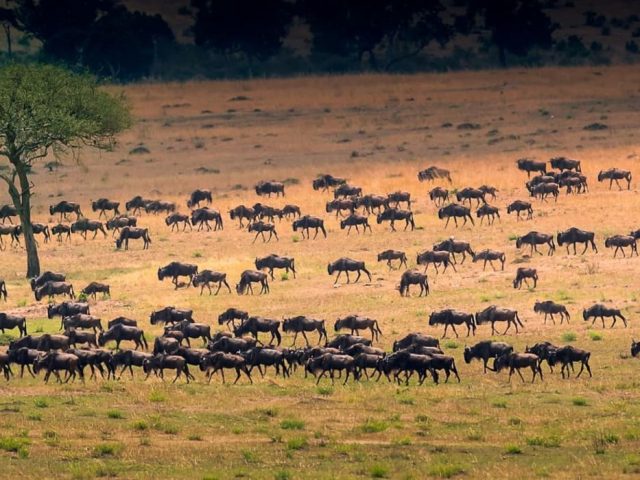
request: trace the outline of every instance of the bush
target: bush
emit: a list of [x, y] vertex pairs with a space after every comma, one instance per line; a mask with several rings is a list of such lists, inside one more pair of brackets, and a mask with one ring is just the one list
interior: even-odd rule
[[522, 454], [522, 450], [519, 446], [511, 444], [507, 445], [505, 449], [505, 453], [511, 455], [517, 455]]
[[572, 399], [572, 404], [575, 406], [587, 406], [588, 404], [586, 399], [582, 397], [576, 397]]

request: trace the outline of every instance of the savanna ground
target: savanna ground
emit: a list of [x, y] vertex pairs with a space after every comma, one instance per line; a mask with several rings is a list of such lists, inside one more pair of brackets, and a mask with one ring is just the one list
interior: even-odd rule
[[[612, 166], [631, 169], [637, 179], [640, 68], [622, 67], [401, 76], [365, 76], [130, 86], [125, 89], [139, 122], [110, 153], [84, 152], [52, 173], [41, 165], [35, 168], [35, 220], [54, 224], [47, 207], [62, 198], [79, 202], [90, 217], [90, 200], [104, 196], [124, 202], [136, 194], [178, 202], [183, 212], [188, 193], [195, 188], [213, 188], [216, 207], [225, 213], [223, 232], [170, 233], [161, 216], [143, 215], [138, 225], [150, 227], [153, 244], [147, 252], [135, 241], [128, 252], [116, 251], [111, 238], [41, 245], [42, 268], [65, 272], [78, 290], [93, 279], [111, 284], [113, 298], [92, 303], [92, 312], [107, 320], [121, 314], [138, 319], [150, 339], [162, 330], [148, 325], [149, 312], [166, 304], [194, 308], [196, 320], [215, 325], [218, 313], [233, 305], [274, 319], [299, 313], [326, 319], [329, 329], [339, 315], [355, 312], [380, 320], [383, 347], [412, 330], [441, 335], [426, 324], [431, 310], [449, 307], [475, 312], [492, 303], [517, 308], [526, 325], [523, 334], [504, 338], [519, 350], [540, 340], [591, 349], [594, 378], [563, 380], [544, 366], [545, 382], [531, 385], [493, 373], [483, 375], [480, 362], [466, 365], [461, 357], [464, 344], [490, 338], [488, 327], [481, 326], [475, 338], [444, 341], [447, 351], [456, 357], [463, 383], [401, 387], [382, 381], [317, 386], [299, 371], [290, 379], [255, 376], [255, 385], [204, 384], [200, 372], [196, 383], [171, 385], [141, 378], [45, 386], [39, 377], [0, 382], [0, 477], [111, 478], [416, 478], [457, 476], [471, 478], [630, 478], [640, 473], [640, 390], [638, 361], [629, 357], [630, 338], [638, 335], [638, 258], [614, 260], [603, 244], [605, 236], [640, 228], [637, 181], [630, 191], [611, 191], [594, 179], [600, 169]], [[345, 177], [373, 194], [408, 189], [415, 199], [417, 231], [390, 233], [385, 225], [373, 225], [373, 235], [347, 235], [323, 208], [330, 195], [311, 190], [311, 179], [323, 172]], [[470, 241], [475, 250], [492, 247], [507, 252], [505, 272], [482, 271], [481, 265], [467, 262], [456, 273], [430, 274], [431, 296], [401, 298], [396, 289], [400, 273], [375, 262], [377, 252], [387, 248], [405, 249], [413, 266], [416, 253], [451, 235]], [[277, 277], [268, 296], [200, 295], [194, 288], [174, 290], [168, 281], [157, 282], [156, 268], [176, 259], [227, 272], [233, 287], [241, 271], [252, 266], [255, 257], [273, 252], [296, 257], [298, 279]], [[310, 242], [292, 233], [289, 222], [277, 223], [280, 242], [250, 244], [253, 237], [226, 217], [229, 207], [259, 201], [251, 187], [260, 179], [288, 180], [286, 199], [265, 200], [270, 204], [296, 203], [307, 213], [325, 217], [330, 237]], [[445, 229], [425, 194], [432, 185], [417, 183], [416, 172], [432, 163], [452, 170], [453, 188], [491, 184], [498, 186], [502, 220], [494, 225]], [[534, 221], [520, 222], [506, 215], [505, 206], [516, 198], [526, 199], [525, 174], [516, 170], [514, 160], [525, 155], [545, 160], [558, 154], [581, 159], [591, 187], [588, 195], [561, 196], [557, 203], [534, 201]], [[513, 237], [533, 229], [552, 233], [574, 225], [595, 231], [600, 253], [574, 257], [559, 247], [555, 256], [528, 256], [516, 250]], [[35, 302], [25, 281], [24, 250], [10, 249], [0, 253], [10, 296], [6, 309], [27, 314], [30, 332], [57, 331], [59, 320], [46, 320], [45, 306]], [[366, 261], [374, 281], [333, 288], [325, 265], [342, 255]], [[619, 306], [630, 320], [630, 328], [591, 328], [581, 320], [581, 309], [598, 300]], [[571, 325], [546, 325], [531, 310], [535, 299], [553, 299], [567, 304], [572, 315]], [[535, 265], [541, 277], [537, 291], [514, 291], [510, 283], [517, 267]], [[145, 156], [128, 153], [141, 142], [151, 151]], [[593, 132], [582, 128], [597, 121], [609, 129]], [[458, 129], [462, 123], [478, 124], [473, 129]]]

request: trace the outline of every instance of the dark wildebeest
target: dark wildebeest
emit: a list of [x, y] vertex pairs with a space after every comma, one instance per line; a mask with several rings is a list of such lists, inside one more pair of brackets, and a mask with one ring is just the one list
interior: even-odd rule
[[475, 263], [478, 261], [484, 261], [483, 268], [483, 272], [486, 268], [487, 262], [489, 263], [494, 271], [496, 270], [493, 264], [493, 261], [501, 261], [501, 270], [505, 271], [504, 270], [504, 266], [506, 261], [506, 257], [504, 253], [499, 251], [489, 249], [485, 249], [473, 255], [473, 258], [472, 262]]
[[269, 292], [268, 275], [262, 272], [250, 270], [246, 270], [242, 272], [240, 280], [236, 286], [236, 290], [239, 295], [251, 293], [253, 295], [252, 283], [260, 283], [261, 287], [260, 294], [268, 294]]
[[101, 319], [95, 316], [86, 314], [79, 313], [69, 316], [61, 318], [61, 324], [60, 329], [68, 330], [72, 328], [91, 329], [95, 332], [99, 331], [103, 331]]
[[55, 316], [59, 316], [62, 318], [73, 315], [81, 313], [82, 314], [89, 314], [90, 309], [88, 303], [78, 302], [66, 302], [66, 301], [59, 304], [49, 304], [47, 307], [47, 315], [49, 319], [53, 319]]
[[438, 339], [432, 336], [414, 332], [406, 335], [406, 336], [399, 340], [394, 341], [393, 346], [393, 351], [396, 352], [403, 349], [406, 349], [412, 346], [437, 347], [439, 348], [440, 343]]
[[[258, 236], [262, 237], [263, 242], [269, 242], [274, 235], [277, 241], [279, 241], [278, 235], [274, 225], [270, 223], [266, 223], [262, 221], [257, 221], [249, 224], [248, 229], [249, 232], [257, 232], [252, 242], [253, 244], [257, 240]], [[265, 232], [269, 232], [269, 238], [267, 239], [264, 234]]]
[[498, 191], [499, 190], [495, 187], [487, 185], [483, 185], [477, 188], [483, 192], [484, 192], [485, 196], [490, 195], [492, 199], [494, 199], [495, 201]]
[[112, 368], [115, 370], [118, 366], [122, 366], [118, 380], [124, 371], [128, 368], [133, 379], [133, 366], [142, 367], [145, 359], [152, 358], [152, 354], [144, 352], [140, 352], [132, 350], [119, 350], [121, 351], [114, 352], [112, 356]]
[[273, 348], [263, 347], [255, 347], [247, 351], [240, 354], [245, 358], [245, 360], [250, 372], [252, 371], [253, 367], [257, 367], [257, 368], [263, 378], [267, 368], [267, 367], [272, 366], [275, 368], [276, 376], [280, 374], [281, 370], [284, 378], [290, 377], [289, 367], [288, 367], [284, 352]]
[[615, 247], [614, 254], [615, 259], [619, 249], [622, 253], [625, 258], [624, 247], [630, 247], [631, 252], [630, 255], [631, 257], [635, 251], [636, 257], [638, 254], [636, 239], [634, 236], [620, 235], [613, 235], [615, 236], [608, 237], [605, 241], [605, 248], [610, 248]]
[[523, 382], [525, 381], [520, 370], [523, 368], [530, 368], [533, 374], [532, 383], [534, 383], [536, 375], [539, 375], [541, 381], [543, 380], [542, 369], [541, 371], [540, 363], [541, 359], [536, 355], [532, 353], [512, 353], [502, 355], [496, 358], [494, 362], [494, 371], [498, 373], [505, 368], [509, 368], [509, 381], [511, 381], [512, 373], [517, 372]]
[[348, 212], [348, 214], [353, 214], [356, 207], [356, 203], [355, 200], [346, 198], [348, 199], [335, 199], [326, 203], [325, 209], [327, 213], [335, 212], [337, 218], [344, 211]]
[[410, 285], [420, 285], [420, 292], [419, 296], [425, 295], [426, 297], [429, 293], [429, 286], [427, 276], [426, 274], [420, 272], [416, 269], [406, 271], [402, 274], [400, 282], [399, 291], [401, 296], [409, 296], [409, 289]]
[[255, 265], [257, 270], [262, 270], [267, 268], [273, 281], [274, 279], [274, 269], [285, 269], [287, 274], [291, 271], [296, 279], [295, 259], [291, 257], [285, 257], [273, 254], [264, 257], [255, 259]]
[[2, 279], [0, 279], [0, 299], [4, 299], [5, 303], [7, 300], [7, 291], [6, 282]]
[[365, 233], [367, 228], [369, 229], [370, 233], [372, 233], [367, 217], [355, 214], [351, 214], [350, 216], [340, 222], [340, 227], [343, 231], [348, 226], [347, 234], [350, 234], [351, 228], [355, 226], [357, 234], [359, 232], [358, 225], [363, 226], [363, 233]]
[[491, 323], [491, 335], [498, 333], [495, 327], [495, 322], [507, 322], [507, 327], [502, 335], [506, 335], [512, 324], [515, 326], [516, 333], [519, 333], [518, 326], [525, 328], [521, 321], [516, 310], [512, 310], [506, 308], [502, 308], [492, 305], [479, 312], [477, 312], [475, 317], [476, 321], [476, 325], [481, 325], [485, 323]]
[[329, 189], [346, 183], [346, 179], [333, 176], [329, 174], [324, 174], [318, 176], [312, 183], [313, 189], [317, 191], [321, 189], [325, 191]]
[[418, 173], [418, 178], [420, 182], [428, 181], [432, 181], [438, 178], [442, 178], [447, 179], [450, 183], [451, 181], [450, 171], [436, 166], [431, 166], [423, 170]]
[[186, 231], [187, 225], [192, 232], [192, 227], [189, 216], [185, 214], [176, 213], [172, 213], [165, 218], [165, 222], [167, 226], [171, 226], [171, 231], [179, 230], [179, 223], [183, 223], [183, 232]]
[[121, 228], [128, 227], [137, 227], [137, 218], [133, 216], [128, 216], [122, 215], [106, 221], [106, 230], [113, 230], [112, 237], [115, 237], [115, 234], [119, 232]]
[[379, 335], [383, 334], [378, 324], [377, 320], [359, 316], [357, 315], [349, 315], [345, 317], [337, 319], [334, 326], [335, 331], [338, 331], [342, 329], [349, 329], [352, 335], [359, 335], [359, 331], [367, 329], [371, 330], [372, 341], [379, 341]]
[[486, 373], [487, 369], [492, 370], [492, 368], [488, 366], [488, 361], [492, 358], [494, 359], [505, 354], [509, 354], [513, 352], [513, 347], [507, 343], [501, 342], [495, 342], [486, 340], [488, 341], [482, 341], [470, 347], [465, 347], [464, 356], [465, 363], [469, 364], [474, 359], [479, 359], [483, 361], [483, 372]]
[[4, 334], [6, 329], [12, 330], [10, 329], [18, 328], [20, 336], [27, 336], [27, 330], [26, 321], [25, 317], [18, 316], [0, 312], [0, 332]]
[[532, 353], [538, 356], [541, 364], [543, 360], [546, 361], [549, 367], [550, 372], [553, 372], [553, 367], [549, 360], [551, 356], [559, 347], [556, 346], [549, 342], [544, 341], [535, 344], [531, 347], [525, 346], [525, 353]]
[[213, 229], [215, 231], [219, 230], [223, 230], [223, 222], [221, 214], [216, 210], [205, 207], [203, 208], [199, 208], [193, 211], [191, 217], [191, 222], [193, 226], [198, 225], [198, 231], [201, 231], [205, 226], [208, 232], [212, 230], [209, 221], [215, 222]]
[[306, 238], [309, 239], [309, 230], [314, 227], [315, 231], [314, 239], [317, 237], [319, 230], [323, 232], [324, 237], [327, 238], [327, 234], [325, 229], [323, 220], [319, 218], [307, 215], [293, 222], [292, 227], [294, 232], [301, 228], [303, 238], [305, 238], [305, 231], [306, 233]]
[[176, 371], [176, 375], [172, 383], [176, 382], [180, 376], [184, 373], [187, 384], [192, 376], [188, 369], [187, 362], [184, 357], [176, 355], [169, 355], [159, 354], [143, 360], [142, 366], [143, 370], [146, 374], [145, 381], [149, 376], [152, 371], [164, 381], [164, 370], [167, 369]]
[[581, 368], [576, 378], [579, 378], [584, 369], [586, 368], [591, 378], [592, 376], [590, 366], [589, 366], [590, 352], [569, 345], [567, 346], [560, 347], [550, 353], [548, 361], [550, 366], [554, 366], [558, 363], [562, 364], [561, 373], [563, 378], [569, 378], [570, 374], [570, 369], [573, 369], [573, 362], [581, 362]]
[[438, 186], [433, 189], [429, 193], [429, 197], [435, 204], [438, 207], [445, 204], [445, 203], [449, 202], [449, 194], [448, 190]]
[[542, 245], [547, 244], [549, 247], [548, 256], [552, 256], [555, 251], [555, 246], [553, 236], [535, 231], [531, 231], [523, 236], [518, 236], [516, 239], [516, 248], [520, 249], [524, 245], [529, 245], [531, 250], [529, 254], [533, 254], [534, 251], [541, 255], [543, 254], [537, 250], [537, 245]]
[[633, 338], [632, 340], [631, 349], [631, 353], [632, 357], [637, 357], [640, 353], [640, 342], [636, 342]]
[[108, 321], [107, 327], [110, 328], [114, 326], [114, 325], [121, 324], [127, 326], [132, 326], [137, 327], [137, 321], [132, 319], [127, 318], [127, 317], [120, 316]]
[[[84, 376], [84, 368], [88, 366], [91, 371], [91, 375], [89, 379], [97, 379], [96, 374], [96, 370], [100, 373], [102, 378], [105, 379], [105, 372], [103, 366], [106, 367], [107, 373], [107, 379], [113, 377], [115, 381], [115, 372], [113, 368], [112, 353], [105, 350], [88, 350], [75, 348], [71, 348], [65, 352], [74, 355], [78, 358], [78, 367]], [[76, 343], [83, 343], [81, 340]]]
[[559, 190], [560, 186], [556, 183], [542, 183], [535, 186], [530, 189], [530, 193], [532, 197], [539, 197], [541, 201], [546, 201], [546, 197], [550, 195], [553, 196], [556, 202], [558, 198], [559, 194]]
[[306, 334], [308, 332], [318, 331], [319, 337], [318, 343], [319, 345], [324, 337], [326, 343], [329, 342], [324, 320], [318, 320], [306, 317], [307, 316], [297, 316], [295, 317], [283, 319], [283, 331], [286, 333], [294, 333], [294, 337], [292, 345], [295, 345], [298, 334], [302, 334], [302, 335], [306, 342], [307, 346], [309, 346], [309, 341]]
[[367, 214], [371, 214], [375, 212], [380, 213], [382, 209], [387, 207], [387, 198], [379, 195], [370, 194], [360, 197], [353, 197], [352, 199], [355, 204], [355, 208], [365, 207], [363, 208]]
[[327, 270], [329, 275], [333, 275], [334, 272], [339, 272], [335, 280], [334, 285], [338, 282], [340, 275], [345, 271], [347, 278], [347, 283], [350, 283], [349, 272], [357, 272], [357, 276], [354, 283], [357, 283], [361, 276], [361, 272], [364, 271], [371, 282], [371, 275], [365, 266], [365, 262], [361, 261], [357, 261], [346, 257], [342, 257], [328, 264]]
[[235, 328], [235, 320], [244, 321], [249, 318], [248, 312], [244, 311], [234, 308], [229, 308], [218, 316], [218, 324], [222, 325], [226, 323], [229, 328], [229, 324], [232, 324]]
[[245, 219], [250, 222], [254, 220], [257, 215], [256, 211], [252, 208], [244, 205], [239, 205], [229, 211], [230, 219], [233, 220], [238, 219], [240, 228], [244, 228], [243, 219]]
[[456, 260], [456, 254], [462, 254], [462, 259], [461, 264], [463, 264], [466, 259], [466, 255], [467, 253], [473, 257], [474, 253], [470, 246], [469, 242], [455, 240], [452, 236], [450, 238], [439, 243], [433, 245], [433, 251], [446, 251], [452, 254], [453, 263], [457, 263]]
[[446, 219], [445, 229], [447, 227], [450, 220], [450, 218], [454, 218], [455, 225], [458, 227], [457, 218], [463, 218], [464, 220], [463, 226], [467, 223], [467, 218], [471, 221], [472, 225], [476, 225], [471, 215], [470, 209], [461, 205], [455, 204], [450, 204], [446, 206], [439, 209], [438, 214], [439, 219]]
[[190, 197], [187, 201], [187, 207], [191, 209], [195, 207], [199, 207], [201, 202], [206, 201], [208, 205], [212, 203], [212, 193], [210, 190], [196, 189], [191, 193]]
[[62, 201], [49, 207], [50, 216], [51, 215], [59, 214], [61, 219], [64, 217], [66, 220], [68, 214], [72, 213], [76, 213], [76, 219], [78, 219], [83, 215], [80, 208], [80, 205], [76, 203], [66, 201]]
[[97, 200], [92, 202], [92, 212], [100, 211], [99, 218], [103, 216], [107, 217], [106, 211], [113, 211], [113, 215], [115, 216], [120, 214], [119, 210], [120, 202], [111, 201], [105, 198], [100, 198]]
[[213, 270], [203, 270], [195, 275], [194, 276], [192, 282], [196, 289], [199, 285], [201, 288], [201, 296], [205, 287], [208, 289], [211, 296], [211, 283], [217, 283], [218, 287], [215, 295], [218, 294], [223, 284], [227, 287], [230, 294], [231, 292], [230, 287], [226, 279], [227, 276], [226, 273], [211, 271]]
[[58, 224], [53, 226], [51, 230], [52, 235], [56, 235], [58, 242], [62, 242], [65, 235], [66, 235], [66, 240], [71, 240], [71, 229], [69, 225], [62, 224]]
[[279, 208], [277, 208], [259, 203], [253, 205], [253, 209], [255, 212], [255, 218], [253, 219], [267, 220], [270, 222], [274, 222], [275, 218], [282, 219], [284, 215], [283, 210]]
[[614, 318], [611, 327], [612, 329], [614, 327], [618, 317], [623, 321], [625, 328], [627, 327], [627, 320], [622, 314], [620, 310], [615, 308], [610, 308], [601, 303], [597, 303], [588, 308], [583, 310], [583, 317], [584, 321], [588, 321], [588, 320], [593, 317], [592, 326], [598, 318], [601, 318], [603, 328], [605, 328], [605, 317], [609, 317]]
[[275, 194], [278, 198], [281, 194], [284, 198], [285, 194], [285, 186], [282, 182], [268, 181], [262, 181], [255, 185], [255, 190], [257, 195], [261, 196], [266, 195], [271, 197], [271, 194]]
[[484, 192], [479, 189], [468, 187], [466, 187], [457, 192], [456, 195], [457, 200], [463, 204], [468, 201], [470, 207], [474, 198], [477, 202], [477, 206], [479, 206], [481, 202], [486, 204], [485, 196]]
[[206, 374], [209, 383], [216, 372], [220, 371], [222, 379], [225, 384], [224, 369], [234, 369], [237, 375], [234, 384], [241, 378], [241, 372], [245, 374], [253, 385], [253, 382], [244, 357], [240, 355], [230, 353], [216, 352], [205, 356], [201, 359], [200, 370], [207, 373]]
[[353, 186], [346, 184], [339, 185], [334, 191], [334, 198], [336, 199], [340, 198], [357, 197], [362, 195], [362, 187]]
[[444, 265], [444, 272], [450, 264], [454, 271], [457, 271], [451, 257], [451, 253], [447, 251], [425, 251], [417, 254], [417, 265], [425, 265], [424, 273], [426, 273], [429, 265], [433, 264], [437, 274], [439, 273], [438, 264]]
[[206, 346], [208, 340], [212, 340], [210, 330], [210, 326], [202, 323], [195, 323], [187, 320], [184, 320], [173, 325], [165, 327], [165, 332], [176, 331], [183, 332], [184, 338], [190, 348], [190, 338], [201, 338]]
[[64, 335], [66, 335], [69, 339], [69, 345], [75, 347], [79, 344], [85, 344], [89, 347], [98, 347], [96, 337], [96, 333], [89, 332], [78, 330], [73, 328], [64, 331]]
[[158, 278], [161, 282], [166, 277], [172, 278], [172, 282], [177, 290], [178, 286], [178, 278], [182, 276], [190, 278], [187, 286], [192, 283], [194, 276], [198, 273], [198, 269], [197, 265], [181, 263], [182, 262], [172, 262], [167, 265], [158, 269]]
[[134, 215], [137, 213], [139, 214], [141, 209], [145, 208], [147, 204], [151, 202], [151, 200], [147, 200], [140, 196], [135, 196], [125, 204], [126, 211], [131, 211]]
[[301, 216], [301, 210], [299, 206], [291, 204], [286, 204], [282, 209], [282, 215], [287, 219], [291, 219], [300, 218]]
[[258, 339], [258, 332], [270, 333], [271, 337], [268, 344], [272, 344], [275, 339], [277, 341], [277, 345], [280, 345], [282, 339], [279, 330], [281, 323], [280, 321], [265, 318], [256, 316], [252, 316], [242, 322], [239, 326], [234, 328], [234, 335], [237, 337], [241, 337], [246, 334], [249, 334]]
[[507, 210], [507, 214], [511, 214], [513, 212], [517, 212], [517, 221], [521, 220], [520, 219], [520, 213], [524, 211], [528, 213], [526, 219], [528, 220], [532, 219], [533, 211], [531, 203], [525, 201], [517, 200], [508, 205]]
[[173, 202], [154, 200], [155, 201], [150, 201], [145, 204], [144, 208], [146, 213], [150, 213], [157, 214], [162, 212], [167, 213], [175, 212], [176, 208], [176, 204]]
[[412, 232], [415, 228], [415, 224], [413, 214], [410, 210], [401, 210], [394, 208], [389, 208], [377, 215], [377, 223], [380, 224], [384, 221], [390, 221], [390, 226], [392, 231], [396, 231], [394, 225], [396, 221], [405, 221], [405, 231], [410, 225]]
[[619, 183], [619, 180], [627, 180], [627, 186], [629, 191], [632, 178], [631, 172], [615, 168], [610, 169], [605, 171], [600, 171], [598, 175], [598, 181], [602, 182], [606, 180], [610, 180], [610, 189], [612, 188], [612, 184], [615, 180], [615, 182], [621, 191], [622, 189]]
[[587, 177], [581, 174], [578, 174], [574, 176], [562, 176], [558, 179], [557, 183], [562, 187], [567, 187], [566, 194], [574, 193], [578, 194], [582, 193], [586, 193], [588, 190]]
[[537, 172], [546, 173], [546, 162], [540, 162], [525, 158], [517, 159], [517, 165], [518, 169], [526, 172], [529, 179], [531, 172]]
[[109, 285], [97, 282], [92, 282], [86, 286], [86, 287], [80, 292], [86, 296], [91, 296], [96, 299], [96, 293], [101, 293], [105, 296], [110, 296], [110, 287]]
[[577, 172], [581, 172], [581, 162], [578, 160], [569, 159], [565, 157], [555, 157], [550, 159], [550, 162], [552, 169], [560, 170], [561, 172], [565, 170], [574, 170]]
[[404, 252], [395, 250], [386, 250], [379, 253], [377, 257], [378, 262], [382, 261], [386, 261], [389, 268], [391, 270], [393, 269], [392, 264], [392, 260], [399, 260], [400, 262], [398, 269], [403, 265], [408, 268], [406, 255]]
[[193, 312], [192, 310], [178, 309], [172, 306], [167, 306], [160, 310], [152, 312], [150, 316], [150, 324], [155, 325], [159, 323], [177, 323], [185, 320], [194, 321], [192, 316]]
[[65, 295], [71, 298], [75, 298], [75, 294], [72, 285], [68, 283], [64, 282], [53, 282], [51, 281], [46, 283], [42, 286], [37, 288], [34, 292], [35, 297], [36, 301], [40, 301], [44, 296], [48, 296], [50, 300], [56, 295]]
[[528, 279], [532, 279], [533, 283], [534, 290], [537, 286], [538, 277], [537, 270], [533, 268], [519, 267], [517, 270], [515, 280], [514, 278], [513, 285], [515, 289], [521, 289], [523, 280], [528, 288], [532, 288], [529, 285]]
[[489, 205], [485, 203], [485, 204], [479, 207], [476, 212], [477, 217], [481, 219], [481, 226], [485, 217], [489, 218], [488, 219], [488, 224], [491, 225], [494, 223], [496, 216], [500, 221], [499, 208]]
[[175, 338], [171, 337], [161, 336], [163, 337], [156, 337], [154, 341], [153, 349], [152, 353], [155, 355], [160, 354], [175, 354], [180, 347], [180, 341]]
[[61, 370], [66, 371], [66, 377], [63, 383], [67, 383], [71, 379], [75, 379], [77, 373], [84, 382], [83, 372], [78, 367], [79, 360], [77, 356], [68, 353], [50, 352], [37, 359], [33, 365], [33, 370], [35, 374], [38, 374], [41, 369], [47, 369], [44, 378], [45, 383], [48, 383], [51, 373], [54, 373], [58, 381], [62, 383], [59, 373]]
[[85, 241], [87, 238], [87, 232], [94, 232], [92, 239], [96, 238], [98, 231], [102, 232], [105, 238], [107, 237], [107, 234], [102, 223], [103, 222], [91, 220], [84, 218], [71, 224], [71, 233], [79, 232]]
[[65, 350], [69, 348], [69, 340], [66, 335], [44, 334], [39, 337], [38, 342], [35, 348], [40, 351], [59, 350]]
[[[44, 243], [48, 243], [51, 237], [50, 231], [48, 225], [40, 223], [32, 223], [32, 230], [35, 235], [42, 234], [44, 238]], [[19, 236], [22, 232], [22, 227], [17, 225], [16, 232]]]
[[[33, 348], [24, 346], [20, 348], [13, 341], [8, 351], [9, 362], [20, 366], [20, 377], [23, 378], [25, 368], [32, 377], [35, 377], [31, 367], [42, 353], [34, 347], [37, 345], [32, 345]], [[26, 339], [30, 337], [22, 337]]]
[[576, 248], [577, 243], [584, 243], [584, 249], [581, 254], [584, 254], [589, 246], [590, 244], [594, 253], [598, 253], [596, 245], [594, 241], [595, 233], [579, 229], [575, 227], [572, 227], [567, 230], [558, 233], [557, 238], [558, 246], [566, 245], [568, 255], [570, 245], [573, 245], [575, 255], [577, 253]]
[[8, 235], [11, 240], [11, 247], [16, 243], [19, 247], [20, 243], [19, 236], [21, 233], [21, 229], [19, 225], [15, 226], [10, 226], [0, 225], [0, 250], [4, 250], [4, 243], [3, 236]]
[[14, 206], [5, 204], [0, 207], [0, 220], [1, 218], [3, 225], [5, 222], [5, 220], [9, 220], [9, 224], [13, 224], [12, 217], [17, 217], [18, 215], [17, 209]]
[[142, 348], [147, 351], [148, 345], [142, 329], [136, 327], [126, 326], [121, 324], [117, 324], [105, 331], [100, 333], [98, 337], [98, 343], [100, 347], [104, 346], [108, 341], [116, 341], [116, 349], [119, 350], [121, 341], [133, 341], [135, 344], [135, 349]]
[[534, 305], [534, 312], [539, 314], [544, 313], [544, 322], [546, 325], [547, 318], [549, 315], [555, 326], [554, 314], [560, 314], [560, 323], [563, 324], [565, 317], [569, 324], [570, 317], [569, 313], [565, 306], [554, 302], [550, 300], [546, 301], [536, 301]]
[[120, 249], [124, 243], [125, 250], [128, 250], [128, 244], [130, 239], [142, 239], [144, 243], [143, 244], [143, 250], [148, 249], [151, 242], [150, 236], [147, 228], [124, 227], [120, 232], [120, 236], [116, 241], [116, 248]]
[[341, 371], [346, 371], [345, 379], [342, 385], [346, 384], [351, 373], [355, 377], [355, 363], [353, 357], [347, 355], [326, 353], [308, 361], [305, 370], [315, 376], [318, 371], [322, 372], [317, 377], [316, 382], [316, 386], [324, 375], [328, 372], [333, 385], [335, 377], [335, 372], [338, 371], [340, 375]]
[[404, 191], [396, 191], [388, 194], [385, 202], [386, 207], [391, 208], [392, 203], [394, 208], [398, 208], [400, 205], [400, 203], [406, 203], [407, 209], [411, 210], [411, 193]]
[[233, 353], [247, 350], [256, 346], [258, 341], [254, 338], [250, 337], [239, 338], [233, 337], [227, 332], [219, 332], [215, 335], [215, 339], [213, 342], [209, 342], [207, 349], [212, 352], [216, 352], [219, 351], [227, 353]]
[[450, 325], [457, 338], [459, 336], [455, 328], [455, 325], [466, 325], [467, 329], [467, 338], [472, 332], [475, 337], [476, 326], [473, 314], [470, 314], [452, 309], [445, 309], [440, 311], [432, 312], [429, 318], [429, 326], [441, 325], [445, 326], [444, 332], [442, 338], [445, 338]]
[[364, 337], [356, 335], [344, 334], [340, 334], [335, 337], [330, 341], [326, 343], [326, 348], [335, 348], [341, 350], [345, 350], [354, 345], [359, 344], [363, 344], [371, 347], [372, 341]]
[[37, 277], [30, 279], [30, 284], [32, 292], [37, 288], [42, 286], [48, 282], [65, 282], [66, 278], [65, 274], [52, 272], [50, 271], [46, 271]]

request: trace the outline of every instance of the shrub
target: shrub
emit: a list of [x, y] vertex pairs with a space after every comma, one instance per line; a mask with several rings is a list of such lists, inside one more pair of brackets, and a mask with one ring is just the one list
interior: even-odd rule
[[572, 404], [575, 406], [587, 406], [588, 404], [586, 399], [582, 397], [576, 397], [572, 399]]
[[137, 420], [132, 424], [132, 428], [136, 430], [143, 431], [148, 430], [149, 426], [147, 422], [143, 420]]
[[590, 331], [589, 334], [590, 339], [593, 341], [600, 341], [603, 339], [603, 335], [601, 333], [593, 331]]
[[361, 425], [360, 429], [365, 433], [377, 433], [385, 431], [389, 428], [389, 424], [385, 421], [379, 420], [368, 419], [365, 423]]
[[290, 450], [300, 450], [306, 448], [308, 445], [306, 438], [302, 437], [296, 437], [287, 441], [287, 449]]
[[304, 429], [305, 424], [303, 421], [295, 419], [286, 419], [281, 422], [280, 426], [282, 429], [289, 430], [300, 430]]
[[517, 455], [522, 454], [522, 450], [519, 446], [511, 444], [507, 445], [505, 449], [505, 453], [511, 455]]
[[372, 478], [386, 478], [388, 475], [388, 468], [381, 465], [375, 465], [371, 467], [370, 472]]
[[577, 335], [573, 332], [566, 332], [561, 335], [562, 342], [573, 342], [577, 339]]
[[111, 419], [123, 419], [124, 417], [123, 413], [121, 411], [117, 410], [109, 410], [107, 413], [107, 417]]

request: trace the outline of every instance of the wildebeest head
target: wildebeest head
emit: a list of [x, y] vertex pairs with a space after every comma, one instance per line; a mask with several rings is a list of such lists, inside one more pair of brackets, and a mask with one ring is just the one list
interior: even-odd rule
[[164, 268], [159, 268], [158, 271], [157, 276], [158, 274], [158, 279], [161, 281], [165, 278], [166, 274], [166, 269]]
[[433, 312], [430, 314], [429, 321], [429, 325], [432, 326], [436, 325], [436, 319], [435, 312]]
[[599, 171], [598, 176], [598, 181], [602, 181], [604, 178], [604, 173], [601, 169], [601, 171]]
[[539, 313], [540, 312], [541, 304], [539, 301], [536, 301], [533, 308], [535, 313]]
[[438, 210], [438, 215], [439, 219], [443, 219], [444, 218], [444, 214], [445, 212], [444, 207], [443, 207]]
[[522, 244], [522, 237], [517, 237], [516, 240], [516, 248], [521, 248]]
[[472, 352], [470, 347], [466, 346], [464, 350], [464, 357], [465, 363], [469, 364], [471, 362], [472, 358]]
[[122, 240], [119, 238], [115, 240], [116, 249], [120, 249], [122, 245]]
[[638, 356], [640, 353], [640, 343], [635, 341], [636, 340], [632, 339], [631, 350], [631, 355], [634, 357]]
[[585, 309], [583, 309], [583, 320], [586, 321], [588, 320], [589, 316], [589, 314], [587, 310]]
[[509, 354], [503, 354], [499, 356], [494, 360], [494, 370], [497, 374], [499, 372], [508, 365], [509, 359]]
[[332, 275], [334, 271], [333, 266], [330, 262], [327, 267], [328, 274], [331, 275]]
[[241, 282], [237, 284], [236, 285], [236, 290], [237, 294], [242, 295], [244, 292], [246, 288], [245, 284]]

